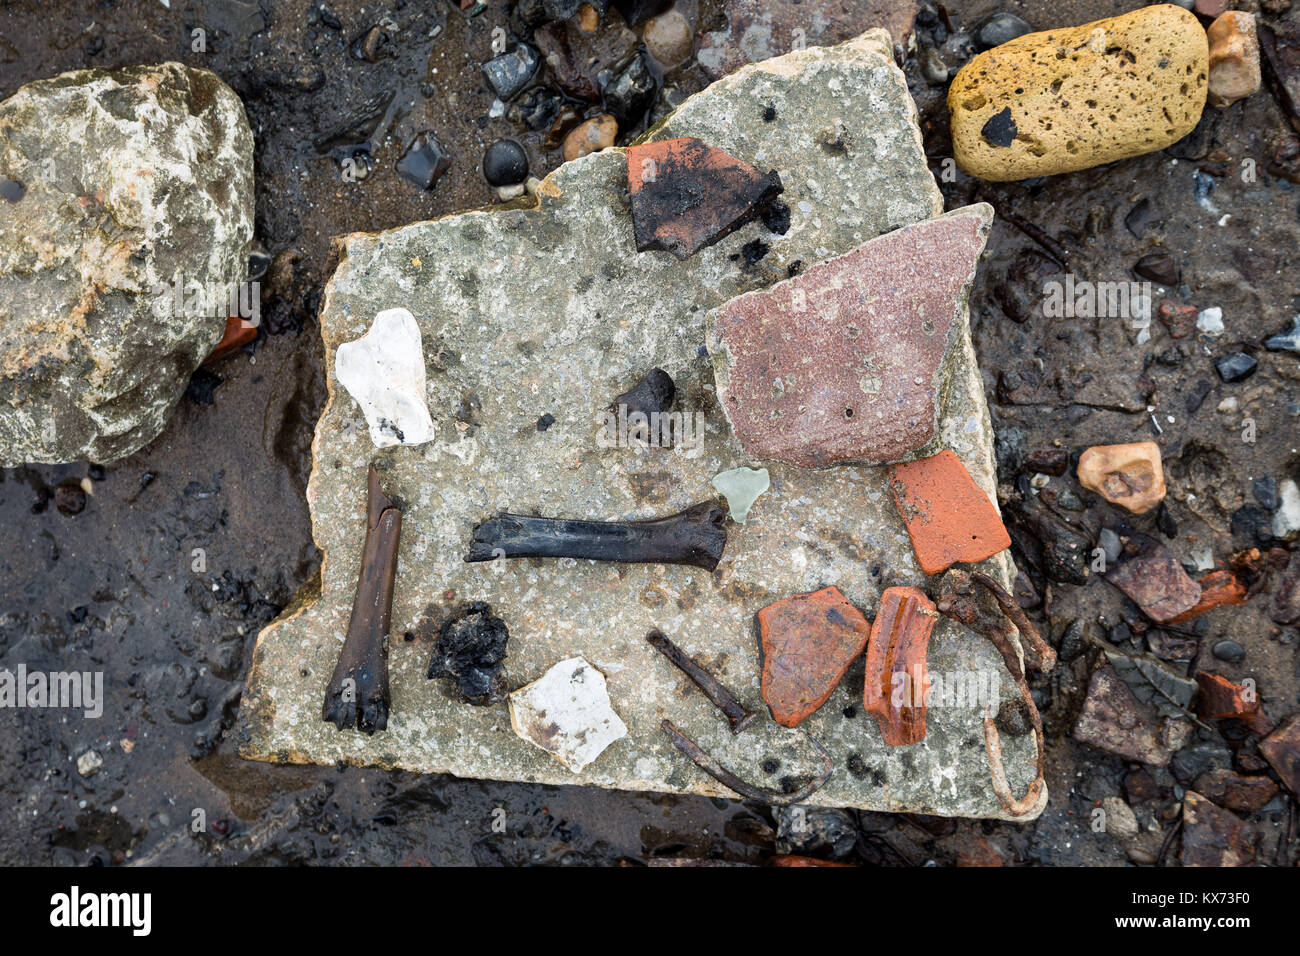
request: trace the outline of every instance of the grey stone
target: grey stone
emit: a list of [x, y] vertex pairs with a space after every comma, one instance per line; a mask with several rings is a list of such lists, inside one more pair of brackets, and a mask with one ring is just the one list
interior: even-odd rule
[[[861, 609], [877, 604], [880, 586], [867, 571], [875, 560], [892, 569], [891, 583], [925, 584], [880, 468], [771, 468], [772, 486], [747, 525], [729, 524], [726, 552], [713, 574], [692, 567], [542, 560], [463, 563], [473, 527], [499, 509], [603, 520], [666, 515], [712, 497], [711, 478], [744, 458], [716, 401], [712, 371], [703, 355], [706, 311], [800, 263], [813, 263], [846, 252], [881, 232], [941, 213], [941, 197], [925, 165], [915, 111], [886, 35], [875, 30], [839, 47], [808, 49], [743, 68], [689, 99], [649, 136], [697, 136], [747, 162], [781, 171], [791, 212], [790, 230], [778, 238], [754, 221], [683, 262], [665, 251], [635, 252], [624, 150], [612, 149], [565, 164], [537, 186], [538, 206], [475, 212], [341, 241], [341, 264], [326, 289], [321, 319], [329, 398], [317, 427], [308, 496], [315, 540], [324, 552], [323, 579], [259, 636], [238, 731], [243, 756], [278, 761], [361, 764], [488, 778], [734, 797], [682, 756], [659, 729], [665, 716], [736, 773], [771, 786], [759, 768], [778, 760], [782, 777], [801, 782], [822, 766], [804, 728], [830, 751], [837, 769], [809, 804], [973, 816], [1002, 816], [985, 757], [979, 708], [932, 707], [924, 745], [887, 748], [872, 721], [846, 715], [862, 697], [861, 678], [844, 680], [824, 707], [793, 732], [764, 717], [735, 738], [712, 705], [643, 639], [657, 625], [753, 709], [762, 711], [755, 612], [778, 599], [834, 583]], [[558, 661], [581, 655], [601, 672], [628, 733], [576, 774], [513, 734], [505, 706], [465, 706], [423, 678], [428, 649], [400, 637], [451, 602], [486, 600], [511, 629], [506, 668], [511, 688], [534, 681]], [[320, 702], [346, 628], [360, 564], [366, 467], [378, 457], [385, 489], [405, 502], [388, 659], [393, 706], [387, 731], [372, 737], [337, 731], [319, 720]], [[402, 305], [420, 321], [437, 439], [421, 447], [375, 450], [358, 422], [360, 410], [334, 377], [335, 350], [363, 334], [377, 311]], [[656, 366], [674, 377], [680, 413], [703, 416], [702, 445], [606, 447], [602, 414], [615, 397]], [[991, 429], [970, 339], [954, 342], [954, 372], [939, 431], [986, 493], [995, 492]], [[1002, 672], [1002, 660], [988, 643], [946, 619], [935, 627], [928, 660], [932, 673]], [[1002, 740], [1012, 788], [1021, 794], [1032, 778], [1033, 737]], [[746, 270], [733, 257], [759, 236], [771, 245], [762, 270]], [[1008, 588], [1015, 573], [1005, 552], [982, 565]], [[472, 423], [455, 419], [468, 394], [480, 400]], [[782, 123], [763, 121], [768, 102], [784, 103]], [[1002, 673], [1000, 696], [1012, 697], [1013, 680]], [[842, 148], [822, 149], [828, 133]], [[555, 419], [539, 432], [539, 415]]]
[[[111, 461], [132, 453], [154, 438], [184, 391], [190, 375], [220, 339], [226, 325], [226, 304], [247, 274], [253, 225], [252, 138], [239, 98], [212, 73], [171, 64], [73, 72], [23, 86], [0, 105], [0, 177], [23, 184], [20, 200], [0, 205], [0, 467], [30, 462]], [[171, 290], [183, 289], [180, 309]]]

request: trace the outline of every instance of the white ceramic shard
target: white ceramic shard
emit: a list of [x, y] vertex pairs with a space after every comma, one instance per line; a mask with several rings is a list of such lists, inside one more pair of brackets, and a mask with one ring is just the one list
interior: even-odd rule
[[512, 725], [517, 735], [553, 755], [576, 774], [591, 762], [609, 745], [627, 734], [627, 727], [611, 705], [604, 676], [580, 655], [555, 664], [539, 679], [512, 693], [509, 698]]
[[367, 421], [372, 441], [378, 447], [397, 445], [420, 445], [433, 439], [436, 433], [425, 399], [425, 367], [420, 330], [413, 316], [407, 309], [398, 307], [379, 312], [365, 336], [337, 348], [335, 370], [338, 380], [358, 403]]
[[712, 486], [727, 499], [730, 517], [738, 523], [744, 523], [755, 500], [770, 487], [769, 471], [765, 467], [757, 470], [742, 466], [717, 474], [711, 481]]

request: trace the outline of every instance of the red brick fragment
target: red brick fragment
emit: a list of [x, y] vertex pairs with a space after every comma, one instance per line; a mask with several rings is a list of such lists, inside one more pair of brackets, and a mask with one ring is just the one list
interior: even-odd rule
[[861, 612], [848, 601], [836, 587], [831, 586], [813, 593], [788, 597], [760, 610], [758, 614], [763, 655], [762, 695], [777, 722], [786, 727], [795, 727], [825, 703], [851, 664], [862, 652], [868, 640], [870, 625]]
[[257, 326], [238, 316], [229, 316], [227, 320], [222, 338], [204, 362], [212, 362], [238, 349], [255, 339], [258, 331]]
[[882, 595], [868, 644], [863, 702], [865, 712], [875, 717], [885, 743], [890, 746], [910, 745], [924, 740], [926, 735], [926, 700], [930, 685], [926, 662], [929, 638], [937, 615], [936, 606], [920, 588], [907, 586], [887, 588]]
[[892, 466], [889, 470], [889, 486], [897, 507], [906, 525], [918, 563], [926, 574], [938, 574], [957, 562], [973, 563], [986, 559], [1010, 546], [1009, 535], [992, 501], [976, 484], [958, 457], [949, 449], [934, 456]]
[[1195, 306], [1180, 304], [1164, 298], [1157, 306], [1157, 316], [1169, 331], [1171, 337], [1176, 339], [1186, 337], [1191, 331], [1200, 312]]
[[1172, 624], [1180, 623], [1221, 605], [1239, 605], [1246, 602], [1248, 595], [1247, 588], [1234, 572], [1229, 570], [1215, 570], [1201, 577], [1198, 582], [1201, 589], [1201, 598], [1194, 607], [1164, 622]]
[[790, 280], [739, 296], [711, 312], [708, 347], [713, 358], [718, 399], [748, 458], [818, 468], [844, 462], [882, 464], [902, 460], [928, 444], [937, 432], [938, 398], [948, 357], [955, 342], [965, 334], [967, 296], [992, 218], [990, 206], [980, 203], [873, 238], [848, 253], [810, 267]]
[[1259, 742], [1259, 750], [1277, 772], [1283, 783], [1294, 794], [1300, 797], [1300, 714], [1293, 714], [1271, 734]]
[[1254, 861], [1258, 830], [1251, 824], [1242, 820], [1233, 813], [1219, 807], [1194, 791], [1189, 790], [1184, 796], [1182, 846], [1179, 858], [1184, 866], [1211, 866], [1215, 867], [1248, 865]]
[[631, 146], [625, 153], [637, 251], [656, 249], [672, 252], [678, 259], [686, 259], [757, 217], [783, 189], [779, 175], [774, 170], [764, 175], [750, 165], [691, 136]]

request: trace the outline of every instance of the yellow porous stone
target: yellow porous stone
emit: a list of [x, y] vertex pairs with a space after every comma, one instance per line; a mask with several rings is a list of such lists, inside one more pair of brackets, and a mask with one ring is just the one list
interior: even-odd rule
[[956, 75], [947, 95], [956, 163], [972, 176], [991, 181], [1009, 181], [1079, 170], [1163, 149], [1191, 132], [1202, 115], [1208, 87], [1208, 45], [1206, 32], [1192, 13], [1171, 4], [1160, 4], [1078, 27], [1027, 34], [976, 56]]

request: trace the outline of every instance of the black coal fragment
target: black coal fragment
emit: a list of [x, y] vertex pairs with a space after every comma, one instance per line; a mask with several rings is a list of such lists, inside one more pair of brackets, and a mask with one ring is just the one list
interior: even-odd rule
[[499, 558], [541, 557], [587, 559], [631, 563], [687, 564], [713, 571], [721, 558], [726, 542], [725, 520], [728, 510], [715, 500], [693, 505], [678, 514], [651, 520], [608, 522], [546, 518], [505, 513], [499, 514], [475, 527], [470, 549], [464, 559], [468, 563], [489, 561]]
[[1242, 381], [1252, 376], [1257, 369], [1258, 363], [1254, 358], [1243, 352], [1236, 352], [1220, 358], [1215, 361], [1215, 368], [1224, 383], [1234, 383]]
[[1166, 253], [1152, 253], [1140, 258], [1134, 266], [1134, 272], [1141, 277], [1166, 287], [1176, 286], [1179, 280], [1180, 272], [1176, 260], [1170, 255]]
[[606, 111], [615, 116], [621, 131], [637, 127], [653, 103], [657, 89], [657, 83], [647, 64], [644, 52], [638, 51], [624, 64], [619, 67], [603, 86], [602, 91]]
[[507, 689], [504, 668], [509, 631], [505, 622], [493, 614], [490, 605], [480, 600], [465, 606], [460, 613], [444, 622], [430, 659], [426, 675], [428, 679], [449, 678], [456, 682], [461, 697], [467, 703], [475, 705], [490, 705], [504, 699]]
[[674, 0], [613, 0], [613, 5], [630, 27], [635, 27], [647, 20], [662, 13], [673, 5]]
[[19, 182], [0, 176], [0, 197], [9, 202], [15, 203], [21, 200], [25, 194], [26, 190], [25, 186]]
[[346, 638], [324, 698], [321, 718], [341, 730], [356, 727], [372, 736], [376, 730], [385, 730], [391, 703], [388, 676], [386, 639], [390, 626], [392, 600], [402, 519], [401, 509], [380, 489], [377, 471], [372, 463], [368, 475], [367, 526], [357, 587]]
[[998, 113], [993, 115], [983, 126], [981, 132], [984, 139], [991, 145], [995, 147], [1009, 147], [1016, 138], [1018, 131], [1017, 127], [1012, 117], [1010, 108], [1006, 107]]
[[396, 164], [396, 170], [401, 176], [424, 190], [431, 189], [451, 166], [451, 155], [431, 131], [423, 131], [415, 136]]
[[628, 416], [638, 412], [646, 416], [647, 420], [654, 413], [665, 413], [671, 410], [675, 400], [676, 389], [673, 379], [664, 370], [655, 367], [631, 388], [617, 397], [611, 405], [612, 410], [618, 412], [620, 407], [624, 407]]

